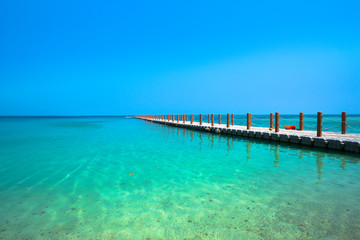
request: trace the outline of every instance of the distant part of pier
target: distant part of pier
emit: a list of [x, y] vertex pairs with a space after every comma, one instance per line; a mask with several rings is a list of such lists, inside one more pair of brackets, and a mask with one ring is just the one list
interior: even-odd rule
[[277, 111], [275, 114], [275, 128], [274, 125], [274, 117], [272, 113], [270, 114], [269, 129], [262, 127], [256, 127], [252, 126], [252, 119], [254, 119], [250, 113], [247, 113], [246, 118], [246, 126], [234, 124], [234, 114], [227, 113], [226, 118], [226, 124], [221, 124], [221, 114], [218, 115], [218, 121], [216, 124], [215, 121], [214, 114], [208, 114], [207, 123], [203, 121], [203, 114], [199, 114], [199, 122], [194, 122], [194, 114], [190, 114], [190, 122], [187, 114], [176, 115], [135, 115], [136, 118], [163, 124], [167, 124], [179, 127], [199, 130], [202, 131], [232, 135], [242, 137], [262, 139], [287, 143], [299, 144], [309, 146], [321, 148], [326, 148], [341, 151], [356, 153], [360, 153], [360, 134], [354, 133], [347, 133], [347, 117], [346, 112], [342, 112], [340, 122], [341, 132], [323, 132], [323, 116], [322, 112], [318, 112], [316, 118], [316, 131], [304, 130], [304, 113], [299, 113], [299, 127], [293, 126], [284, 126], [285, 129], [280, 129], [280, 115]]

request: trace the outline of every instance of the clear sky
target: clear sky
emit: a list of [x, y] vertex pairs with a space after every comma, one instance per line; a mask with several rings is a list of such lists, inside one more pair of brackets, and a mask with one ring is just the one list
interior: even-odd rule
[[72, 0], [52, 1], [12, 1], [0, 2], [0, 115], [108, 115], [172, 113], [250, 113], [257, 114], [273, 112], [288, 113], [315, 113], [319, 111], [326, 113], [360, 113], [360, 1], [216, 1], [76, 1]]

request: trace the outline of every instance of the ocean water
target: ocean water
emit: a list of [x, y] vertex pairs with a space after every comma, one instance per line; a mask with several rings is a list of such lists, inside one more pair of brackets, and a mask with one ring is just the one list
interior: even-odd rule
[[329, 151], [321, 151], [299, 146], [277, 144], [269, 142], [236, 138], [176, 128], [135, 119], [99, 118], [0, 118], [0, 239], [360, 239], [360, 173], [359, 155], [354, 155]]

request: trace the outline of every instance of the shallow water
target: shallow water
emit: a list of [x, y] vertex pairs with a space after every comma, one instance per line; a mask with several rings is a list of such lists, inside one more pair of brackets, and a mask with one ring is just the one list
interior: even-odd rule
[[215, 135], [144, 122], [140, 120], [119, 118], [0, 118], [0, 239], [210, 239], [358, 239], [360, 235], [360, 167], [358, 155], [340, 154], [330, 151], [319, 151], [304, 147]]

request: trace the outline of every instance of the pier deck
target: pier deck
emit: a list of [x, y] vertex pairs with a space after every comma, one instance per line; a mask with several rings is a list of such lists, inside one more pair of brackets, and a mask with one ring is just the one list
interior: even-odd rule
[[146, 118], [138, 117], [141, 119], [158, 123], [172, 125], [178, 127], [200, 130], [201, 131], [213, 132], [219, 134], [224, 134], [233, 135], [241, 137], [264, 139], [274, 141], [298, 144], [322, 148], [327, 148], [336, 150], [356, 153], [360, 153], [360, 134], [344, 134], [332, 132], [323, 132], [323, 137], [317, 137], [316, 131], [310, 131], [304, 130], [300, 131], [296, 130], [292, 130], [280, 129], [279, 132], [272, 131], [266, 128], [258, 127], [252, 127], [248, 131], [246, 126], [232, 125], [228, 128], [226, 124], [215, 124], [212, 126], [208, 123], [203, 122], [201, 126], [199, 122], [192, 122], [188, 121], [182, 122], [162, 120], [158, 120], [151, 118]]

